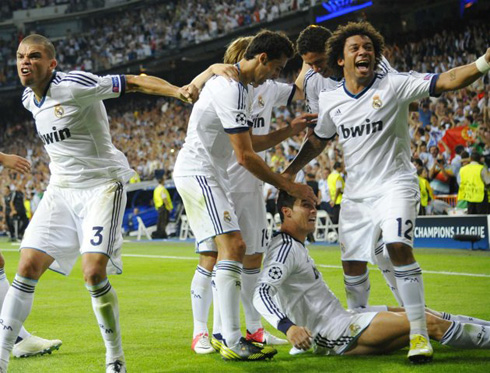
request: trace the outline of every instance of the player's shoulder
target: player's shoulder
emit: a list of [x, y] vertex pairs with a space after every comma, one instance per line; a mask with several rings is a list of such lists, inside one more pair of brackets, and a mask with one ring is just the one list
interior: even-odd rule
[[30, 97], [32, 97], [33, 93], [32, 89], [28, 87], [24, 89], [21, 100], [22, 100], [22, 102], [25, 106], [28, 102]]
[[335, 94], [341, 93], [343, 90], [344, 81], [342, 80], [339, 81], [332, 78], [327, 78], [328, 80], [328, 84], [325, 84], [322, 88], [320, 92], [320, 96], [322, 96], [328, 94], [330, 95]]
[[286, 263], [289, 258], [293, 258], [297, 249], [303, 245], [303, 244], [298, 241], [288, 234], [283, 232], [276, 232], [271, 241], [268, 252], [274, 261], [282, 263]]
[[88, 72], [82, 71], [72, 71], [68, 72], [56, 72], [56, 76], [54, 78], [52, 82], [55, 86], [71, 86], [90, 87], [95, 87], [98, 83], [98, 76], [94, 74]]

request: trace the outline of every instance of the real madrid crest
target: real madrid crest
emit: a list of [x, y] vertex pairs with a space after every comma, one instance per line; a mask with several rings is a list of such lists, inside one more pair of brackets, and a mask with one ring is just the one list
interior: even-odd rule
[[61, 118], [64, 114], [64, 110], [62, 106], [59, 104], [54, 107], [54, 113], [57, 118]]
[[265, 103], [261, 94], [260, 96], [259, 94], [258, 99], [258, 103], [260, 107], [264, 107], [265, 105]]
[[229, 222], [227, 223], [231, 222], [231, 217], [230, 212], [226, 211], [224, 211], [223, 215], [223, 219], [227, 222]]
[[373, 98], [372, 107], [375, 109], [379, 109], [381, 108], [383, 104], [379, 96], [378, 95], [374, 95]]

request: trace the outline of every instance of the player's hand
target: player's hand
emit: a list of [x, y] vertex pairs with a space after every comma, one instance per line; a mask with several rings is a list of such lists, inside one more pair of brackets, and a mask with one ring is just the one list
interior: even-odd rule
[[311, 347], [312, 341], [312, 336], [310, 331], [305, 327], [301, 327], [294, 325], [288, 329], [287, 333], [287, 337], [291, 344], [295, 347], [302, 350], [307, 350]]
[[26, 159], [22, 157], [16, 155], [10, 154], [3, 154], [2, 158], [2, 162], [3, 166], [25, 174], [30, 171], [31, 166], [29, 161]]
[[238, 82], [239, 78], [239, 72], [237, 68], [233, 65], [229, 64], [213, 64], [211, 67], [211, 71], [214, 75], [218, 75], [226, 78], [231, 81], [233, 80]]
[[179, 99], [187, 103], [193, 103], [197, 101], [199, 97], [199, 91], [197, 87], [193, 84], [189, 84], [184, 86], [180, 88], [179, 89], [178, 94], [179, 92]]
[[305, 200], [312, 204], [314, 206], [316, 206], [317, 202], [317, 198], [313, 191], [313, 189], [309, 186], [305, 184], [296, 183], [292, 183], [288, 191], [287, 189], [288, 194], [296, 198], [301, 200]]
[[290, 127], [292, 131], [291, 136], [297, 135], [298, 134], [304, 130], [305, 128], [310, 127], [316, 125], [316, 120], [318, 116], [318, 114], [305, 113], [293, 119], [290, 125]]

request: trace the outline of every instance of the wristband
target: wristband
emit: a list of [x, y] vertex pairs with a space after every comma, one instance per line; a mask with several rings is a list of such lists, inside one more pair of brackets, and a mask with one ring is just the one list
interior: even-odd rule
[[477, 69], [482, 73], [485, 74], [490, 71], [490, 64], [486, 61], [485, 56], [486, 55], [483, 55], [475, 61]]

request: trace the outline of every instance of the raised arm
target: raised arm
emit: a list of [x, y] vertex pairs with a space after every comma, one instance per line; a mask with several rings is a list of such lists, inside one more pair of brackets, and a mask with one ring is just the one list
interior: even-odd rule
[[488, 48], [485, 54], [478, 59], [473, 63], [466, 65], [457, 67], [441, 74], [440, 74], [435, 86], [435, 93], [440, 94], [446, 91], [455, 90], [466, 87], [482, 76], [490, 71], [490, 48]]
[[320, 154], [327, 145], [327, 140], [323, 140], [319, 138], [314, 134], [311, 134], [303, 144], [299, 152], [283, 173], [288, 179], [293, 179], [296, 174], [309, 162]]
[[303, 62], [302, 68], [298, 76], [295, 81], [296, 90], [293, 98], [294, 100], [303, 99], [305, 98], [304, 91], [303, 92], [304, 86], [304, 82], [305, 76], [307, 72], [310, 68], [310, 66]]
[[255, 176], [259, 179], [274, 186], [279, 189], [287, 191], [291, 195], [300, 199], [305, 199], [312, 203], [316, 204], [316, 197], [311, 188], [307, 185], [294, 183], [287, 180], [279, 174], [272, 172], [268, 165], [265, 162], [253, 149], [251, 136], [248, 131], [229, 135], [230, 140], [236, 155], [237, 160], [240, 165], [244, 167]]
[[141, 75], [126, 75], [126, 92], [138, 92], [146, 94], [157, 95], [177, 98], [185, 102], [192, 102], [192, 97], [189, 92], [166, 81], [158, 77]]
[[309, 125], [313, 124], [315, 119], [317, 118], [317, 114], [311, 114], [305, 113], [293, 119], [290, 125], [279, 129], [270, 133], [266, 135], [252, 135], [253, 148], [255, 152], [259, 152], [271, 148], [280, 143], [288, 138], [296, 135], [302, 132]]

